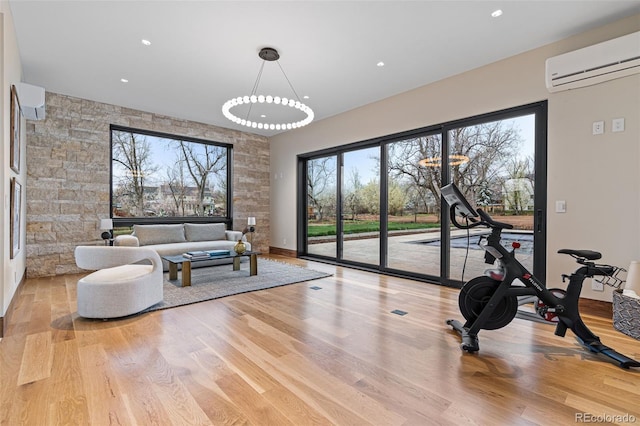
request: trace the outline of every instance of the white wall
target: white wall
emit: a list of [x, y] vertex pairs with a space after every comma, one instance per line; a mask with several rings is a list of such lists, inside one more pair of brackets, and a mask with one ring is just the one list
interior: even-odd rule
[[[25, 242], [26, 230], [25, 226], [26, 172], [26, 141], [24, 137], [26, 130], [25, 119], [22, 120], [21, 143], [21, 161], [20, 174], [16, 174], [9, 166], [10, 152], [10, 86], [21, 82], [22, 70], [11, 10], [7, 1], [0, 1], [0, 56], [2, 63], [0, 63], [0, 79], [2, 83], [0, 90], [0, 95], [2, 102], [0, 113], [2, 120], [2, 149], [0, 153], [1, 174], [0, 178], [3, 207], [0, 211], [0, 242], [0, 262], [3, 270], [0, 298], [0, 316], [4, 317], [15, 291], [25, 272], [26, 256]], [[10, 209], [9, 205], [10, 193], [10, 182], [12, 177], [16, 177], [22, 186], [22, 199], [21, 250], [15, 259], [10, 259]]]
[[[585, 88], [552, 94], [545, 89], [544, 70], [546, 58], [640, 30], [640, 14], [588, 32], [479, 68], [312, 124], [302, 129], [270, 137], [272, 193], [271, 216], [271, 246], [292, 250], [296, 249], [296, 175], [296, 155], [480, 114], [548, 99], [548, 147], [547, 286], [558, 287], [560, 275], [573, 269], [574, 262], [555, 253], [560, 248], [589, 248], [601, 251], [605, 260], [621, 266], [628, 266], [631, 260], [640, 259], [640, 182], [638, 170], [640, 166], [640, 74]], [[603, 293], [593, 292], [587, 284], [582, 296], [595, 299], [612, 300], [610, 287]], [[626, 118], [626, 130], [621, 133], [610, 133], [611, 118]], [[591, 136], [592, 121], [606, 120], [605, 135]], [[554, 200], [566, 200], [567, 212], [563, 214], [553, 213]]]

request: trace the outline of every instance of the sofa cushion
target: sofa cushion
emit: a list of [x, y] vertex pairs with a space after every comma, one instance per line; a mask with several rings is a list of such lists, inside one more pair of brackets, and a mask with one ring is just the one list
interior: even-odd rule
[[156, 244], [161, 244], [186, 242], [183, 224], [164, 224], [162, 225], [134, 225], [134, 235], [138, 238], [140, 246]]
[[221, 223], [203, 224], [184, 223], [185, 236], [187, 241], [205, 241], [226, 240], [226, 236], [225, 232], [226, 228], [225, 224]]

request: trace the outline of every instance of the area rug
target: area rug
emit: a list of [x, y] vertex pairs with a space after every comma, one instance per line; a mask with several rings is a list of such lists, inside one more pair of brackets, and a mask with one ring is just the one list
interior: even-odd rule
[[324, 273], [289, 264], [258, 258], [258, 275], [249, 277], [249, 262], [242, 263], [240, 271], [233, 271], [231, 264], [209, 267], [196, 268], [192, 269], [191, 287], [181, 287], [181, 280], [169, 280], [168, 273], [164, 273], [164, 300], [149, 308], [145, 312], [171, 308], [184, 305], [201, 302], [237, 294], [255, 291], [307, 281], [331, 276], [331, 274]]

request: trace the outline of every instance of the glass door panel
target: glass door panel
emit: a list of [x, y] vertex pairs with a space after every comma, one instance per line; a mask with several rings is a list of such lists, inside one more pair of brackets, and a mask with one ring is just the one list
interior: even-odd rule
[[335, 259], [337, 251], [336, 229], [337, 221], [336, 209], [337, 189], [337, 155], [308, 160], [306, 173], [307, 181], [307, 203], [306, 207], [307, 221], [307, 253]]
[[[486, 211], [498, 221], [513, 224], [515, 229], [503, 232], [502, 244], [511, 249], [511, 242], [517, 241], [522, 245], [516, 252], [517, 260], [533, 272], [534, 254], [534, 241], [535, 137], [535, 113], [518, 117], [453, 129], [448, 132], [450, 182], [455, 183], [472, 205], [481, 208]], [[484, 227], [473, 228], [469, 232], [452, 227], [449, 244], [449, 279], [463, 281], [482, 274], [493, 266], [484, 263], [484, 252], [479, 244], [490, 232]]]
[[380, 146], [345, 152], [343, 156], [343, 164], [341, 176], [342, 237], [342, 259], [366, 264], [379, 265], [380, 259], [380, 177], [379, 172]]
[[440, 205], [441, 169], [435, 160], [441, 157], [442, 143], [441, 134], [437, 134], [415, 137], [386, 144], [388, 181], [386, 198], [387, 208], [387, 268], [439, 277], [440, 273]]

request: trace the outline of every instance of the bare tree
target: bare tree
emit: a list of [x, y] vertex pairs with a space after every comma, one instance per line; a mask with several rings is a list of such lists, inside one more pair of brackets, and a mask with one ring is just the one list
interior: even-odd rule
[[451, 168], [452, 180], [475, 204], [476, 193], [480, 188], [483, 182], [496, 183], [505, 172], [508, 161], [516, 156], [517, 150], [522, 141], [518, 129], [512, 126], [506, 128], [501, 120], [494, 122], [459, 128], [449, 132], [450, 147], [452, 153], [468, 157], [470, 161]]
[[225, 148], [213, 145], [194, 144], [188, 142], [180, 141], [180, 149], [183, 155], [187, 169], [197, 188], [197, 201], [194, 213], [198, 216], [202, 216], [206, 215], [206, 207], [204, 204], [205, 193], [211, 183], [209, 179], [211, 175], [217, 175], [226, 170], [227, 157]]
[[368, 213], [374, 215], [379, 215], [380, 211], [380, 183], [376, 180], [372, 180], [364, 186], [361, 191], [362, 195], [362, 202], [364, 210]]
[[359, 173], [357, 169], [352, 169], [349, 179], [349, 185], [345, 192], [344, 200], [344, 204], [347, 209], [351, 212], [351, 220], [355, 220], [358, 213], [361, 208], [362, 202], [362, 190], [363, 186], [361, 182]]
[[[451, 180], [459, 187], [472, 203], [476, 203], [476, 192], [480, 192], [483, 182], [495, 183], [504, 172], [507, 161], [513, 157], [521, 141], [518, 130], [513, 127], [504, 127], [502, 121], [452, 129], [448, 135], [450, 151], [452, 155], [449, 159], [450, 163]], [[442, 185], [441, 178], [441, 141], [439, 135], [430, 135], [395, 143], [389, 145], [389, 159], [388, 170], [390, 176], [411, 185], [422, 205], [426, 208], [430, 202], [435, 202], [434, 208], [439, 212], [439, 189]], [[429, 160], [425, 167], [417, 163], [424, 158]]]
[[167, 185], [178, 216], [185, 216], [185, 201], [187, 194], [188, 188], [185, 177], [185, 171], [184, 169], [185, 163], [184, 159], [178, 159], [172, 168], [166, 169], [166, 185]]
[[417, 163], [423, 159], [432, 159], [437, 162], [441, 149], [440, 135], [431, 135], [389, 144], [388, 161], [388, 170], [390, 178], [399, 184], [404, 182], [403, 186], [411, 190], [411, 198], [415, 213], [420, 210], [427, 211], [429, 204], [433, 202], [434, 197], [441, 185], [440, 167], [422, 167]]
[[[388, 211], [390, 215], [397, 215], [402, 214], [405, 206], [409, 198], [407, 194], [399, 184], [392, 180], [389, 184], [387, 200], [388, 200]], [[413, 219], [416, 219], [415, 215]]]
[[503, 183], [503, 192], [505, 208], [509, 210], [513, 210], [516, 214], [520, 214], [529, 208], [532, 203], [534, 176], [534, 160], [530, 156], [524, 159], [514, 158], [509, 161], [506, 167], [507, 174], [507, 178]]
[[312, 208], [316, 219], [320, 221], [323, 220], [324, 211], [323, 210], [324, 206], [323, 202], [327, 194], [335, 183], [336, 161], [336, 157], [325, 157], [323, 158], [309, 160], [307, 163], [307, 185], [308, 205]]
[[152, 163], [150, 146], [145, 136], [130, 132], [118, 131], [114, 131], [112, 136], [113, 150], [113, 161], [123, 168], [125, 172], [118, 176], [119, 192], [123, 198], [130, 199], [133, 206], [138, 210], [138, 214], [144, 214], [145, 204], [145, 185], [147, 182], [147, 178], [154, 174], [159, 168]]

